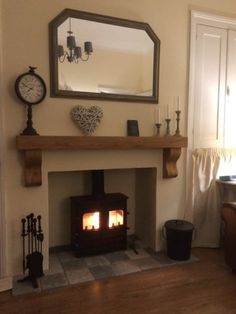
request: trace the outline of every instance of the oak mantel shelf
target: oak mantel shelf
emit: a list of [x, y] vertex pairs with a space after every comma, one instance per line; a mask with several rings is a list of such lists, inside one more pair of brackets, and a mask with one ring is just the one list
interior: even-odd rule
[[148, 137], [137, 137], [131, 136], [127, 137], [111, 136], [17, 136], [17, 148], [20, 150], [33, 150], [37, 149], [44, 150], [64, 150], [101, 149], [152, 149], [178, 147], [187, 147], [187, 138], [180, 136], [164, 136], [160, 137], [156, 136]]
[[24, 151], [25, 165], [25, 182], [26, 186], [38, 186], [42, 184], [41, 177], [42, 151], [47, 150], [110, 150], [151, 149], [163, 149], [163, 178], [172, 178], [177, 176], [178, 174], [176, 163], [180, 156], [182, 147], [187, 147], [187, 137], [177, 136], [167, 136], [137, 137], [131, 136], [127, 137], [105, 136], [16, 136], [16, 145], [18, 150]]

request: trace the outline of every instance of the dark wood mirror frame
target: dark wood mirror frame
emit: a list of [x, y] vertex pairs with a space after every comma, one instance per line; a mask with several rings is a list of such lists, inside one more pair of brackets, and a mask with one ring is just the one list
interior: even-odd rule
[[[135, 102], [154, 103], [158, 103], [159, 83], [159, 70], [160, 48], [160, 41], [159, 39], [151, 28], [148, 23], [134, 21], [91, 13], [69, 9], [65, 9], [49, 23], [49, 29], [50, 71], [50, 87], [51, 97], [74, 98], [105, 100]], [[106, 93], [98, 93], [78, 91], [62, 90], [59, 89], [58, 74], [58, 60], [56, 56], [56, 50], [58, 45], [57, 32], [57, 27], [70, 17], [97, 22], [142, 30], [146, 32], [154, 44], [153, 61], [153, 73], [152, 96], [142, 96], [118, 94]]]

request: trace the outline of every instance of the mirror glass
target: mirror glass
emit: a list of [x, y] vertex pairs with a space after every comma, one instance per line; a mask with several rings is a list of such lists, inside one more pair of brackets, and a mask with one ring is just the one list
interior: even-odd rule
[[[51, 95], [57, 97], [66, 97], [96, 99], [118, 100], [148, 102], [158, 102], [158, 84], [159, 56], [160, 42], [148, 24], [103, 16], [74, 10], [66, 9], [50, 23], [50, 48], [51, 76]], [[70, 50], [68, 46], [68, 39], [70, 48], [81, 47]]]

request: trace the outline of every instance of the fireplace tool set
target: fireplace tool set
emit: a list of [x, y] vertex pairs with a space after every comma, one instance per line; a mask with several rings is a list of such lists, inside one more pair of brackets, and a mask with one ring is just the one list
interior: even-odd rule
[[39, 214], [36, 218], [33, 213], [31, 213], [21, 220], [22, 226], [22, 231], [21, 238], [22, 236], [23, 254], [23, 273], [25, 274], [26, 269], [28, 269], [28, 275], [22, 279], [18, 280], [18, 282], [23, 282], [28, 280], [31, 281], [34, 288], [38, 288], [38, 283], [36, 278], [44, 276], [43, 269], [43, 262], [42, 247], [42, 243], [44, 239], [44, 235], [42, 231], [41, 224], [41, 217]]

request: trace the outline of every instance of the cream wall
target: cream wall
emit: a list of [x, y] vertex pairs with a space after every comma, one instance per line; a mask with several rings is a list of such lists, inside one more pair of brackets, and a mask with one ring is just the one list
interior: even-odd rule
[[[181, 133], [186, 135], [188, 79], [190, 9], [196, 9], [223, 15], [236, 16], [236, 5], [235, 0], [152, 0], [122, 0], [118, 1], [110, 0], [92, 0], [88, 1], [76, 0], [39, 0], [2, 0], [2, 18], [3, 44], [1, 48], [3, 57], [3, 67], [1, 71], [2, 82], [1, 107], [3, 109], [5, 137], [6, 141], [5, 150], [6, 156], [4, 182], [7, 240], [6, 263], [7, 267], [6, 274], [21, 272], [21, 255], [20, 222], [22, 217], [32, 211], [39, 213], [44, 217], [43, 226], [46, 236], [48, 236], [48, 172], [55, 171], [86, 169], [91, 169], [91, 165], [97, 164], [97, 168], [115, 168], [119, 167], [130, 168], [144, 168], [149, 166], [157, 169], [156, 212], [157, 231], [156, 248], [160, 249], [161, 243], [160, 231], [163, 223], [168, 219], [182, 217], [185, 197], [185, 153], [178, 162], [179, 174], [178, 178], [170, 180], [162, 180], [161, 175], [162, 160], [160, 151], [142, 151], [120, 152], [108, 151], [104, 162], [104, 152], [98, 152], [88, 155], [84, 152], [74, 152], [70, 153], [62, 152], [43, 152], [43, 187], [25, 188], [22, 181], [22, 155], [16, 151], [15, 136], [20, 133], [25, 126], [26, 115], [24, 106], [17, 100], [14, 91], [14, 81], [19, 74], [26, 71], [28, 65], [38, 66], [38, 73], [44, 78], [49, 90], [48, 24], [54, 17], [66, 7], [96, 13], [140, 21], [148, 22], [161, 41], [160, 78], [160, 104], [171, 103], [174, 96], [179, 95], [181, 99]], [[105, 115], [96, 135], [126, 135], [126, 119], [138, 119], [141, 135], [153, 135], [153, 120], [154, 104], [116, 102], [50, 98], [48, 94], [44, 102], [33, 109], [34, 125], [41, 135], [82, 135], [71, 121], [69, 113], [73, 106], [79, 104], [85, 105], [96, 104], [102, 107]], [[48, 256], [46, 251], [44, 251], [46, 262]], [[49, 243], [45, 242], [43, 246], [47, 247]]]

